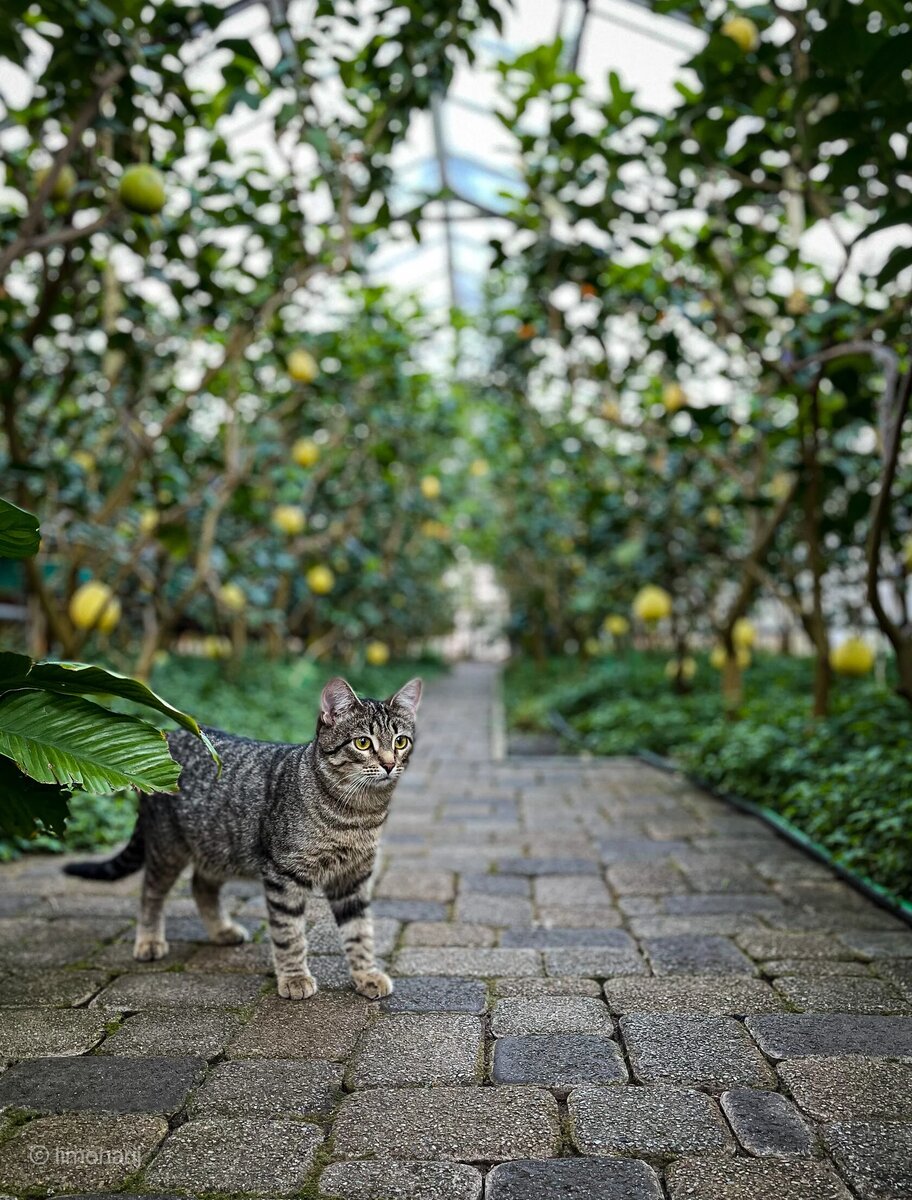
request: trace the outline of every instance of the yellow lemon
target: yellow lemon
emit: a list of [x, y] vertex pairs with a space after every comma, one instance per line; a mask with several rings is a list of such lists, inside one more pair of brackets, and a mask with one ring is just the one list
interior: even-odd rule
[[867, 674], [872, 670], [875, 660], [875, 653], [872, 647], [860, 638], [852, 636], [847, 639], [831, 651], [830, 662], [833, 670], [840, 674], [859, 677]]
[[800, 289], [794, 289], [786, 299], [785, 303], [786, 311], [791, 315], [801, 315], [806, 314], [809, 310], [809, 302], [806, 293]]
[[675, 413], [687, 405], [687, 396], [680, 384], [672, 382], [665, 385], [662, 394], [662, 402], [667, 412], [671, 413]]
[[738, 667], [743, 670], [747, 669], [752, 664], [752, 655], [750, 649], [742, 646], [737, 648], [735, 657]]
[[420, 482], [420, 489], [424, 497], [429, 500], [435, 500], [439, 498], [441, 494], [441, 484], [438, 477], [431, 475], [427, 475], [422, 478]]
[[612, 422], [618, 422], [621, 418], [621, 410], [619, 404], [613, 400], [606, 400], [601, 407], [601, 415], [603, 419]]
[[732, 630], [732, 639], [736, 649], [741, 648], [745, 648], [750, 649], [754, 644], [756, 640], [756, 630], [752, 623], [746, 618], [739, 618], [735, 623]]
[[480, 478], [486, 476], [489, 472], [489, 465], [486, 459], [480, 458], [474, 460], [471, 464], [469, 469], [470, 473], [473, 477]]
[[760, 43], [759, 31], [755, 23], [749, 18], [742, 16], [734, 16], [729, 18], [722, 24], [721, 29], [722, 34], [734, 41], [745, 54], [757, 49]]
[[91, 580], [81, 585], [74, 593], [69, 603], [69, 616], [74, 626], [80, 630], [96, 629], [104, 633], [110, 633], [118, 624], [121, 614], [121, 604], [107, 585], [99, 581]]
[[208, 635], [203, 639], [202, 646], [203, 656], [213, 659], [225, 658], [230, 656], [232, 647], [229, 639], [223, 636], [215, 635]]
[[163, 175], [153, 167], [145, 164], [128, 167], [124, 172], [119, 185], [118, 193], [121, 203], [132, 212], [144, 215], [153, 215], [159, 213], [165, 205], [166, 196]]
[[695, 676], [697, 669], [697, 664], [695, 659], [691, 656], [687, 656], [681, 660], [675, 659], [671, 659], [666, 663], [665, 672], [666, 676], [670, 679], [677, 678], [679, 674], [684, 680], [691, 680]]
[[335, 581], [335, 577], [331, 569], [325, 565], [317, 564], [308, 570], [305, 577], [308, 587], [315, 595], [326, 595], [332, 591]]
[[302, 533], [306, 524], [305, 514], [302, 508], [296, 505], [282, 504], [273, 509], [272, 522], [275, 528], [288, 535], [292, 536]]
[[288, 373], [295, 382], [309, 383], [313, 382], [319, 372], [319, 367], [315, 358], [307, 351], [303, 349], [296, 349], [289, 354], [286, 363]]
[[292, 458], [297, 465], [306, 468], [310, 468], [318, 462], [320, 455], [319, 446], [310, 438], [299, 438], [294, 443], [292, 449]]
[[709, 661], [712, 668], [716, 670], [723, 670], [726, 664], [727, 656], [724, 647], [716, 645], [712, 650], [709, 657]]
[[150, 534], [157, 529], [159, 522], [159, 515], [156, 509], [147, 509], [142, 511], [139, 517], [138, 526], [140, 533], [144, 535]]
[[246, 595], [238, 583], [228, 581], [218, 589], [218, 600], [223, 607], [232, 612], [239, 613], [246, 608]]
[[88, 474], [94, 471], [96, 466], [96, 461], [94, 457], [90, 452], [83, 450], [74, 450], [69, 459], [84, 472]]
[[628, 633], [630, 627], [627, 618], [619, 614], [613, 614], [606, 617], [603, 623], [604, 629], [614, 637], [622, 637]]
[[709, 506], [704, 512], [704, 518], [707, 524], [712, 528], [719, 528], [723, 522], [723, 514], [721, 510], [718, 506]]
[[589, 656], [593, 657], [602, 653], [603, 647], [598, 639], [590, 636], [584, 640], [583, 647], [585, 651]]
[[668, 617], [671, 613], [672, 607], [672, 599], [669, 593], [663, 588], [653, 585], [647, 585], [638, 592], [633, 603], [633, 614], [639, 620], [645, 622], [656, 622]]
[[390, 655], [389, 647], [385, 642], [379, 641], [373, 641], [367, 644], [365, 652], [365, 656], [367, 663], [373, 666], [383, 666], [388, 662]]
[[[78, 178], [74, 169], [69, 163], [60, 168], [50, 192], [50, 199], [59, 202], [68, 199], [77, 186]], [[50, 168], [42, 168], [35, 172], [35, 180], [39, 189], [50, 172]]]
[[792, 476], [787, 472], [782, 471], [775, 474], [768, 485], [769, 496], [778, 501], [784, 500], [788, 495], [792, 486]]

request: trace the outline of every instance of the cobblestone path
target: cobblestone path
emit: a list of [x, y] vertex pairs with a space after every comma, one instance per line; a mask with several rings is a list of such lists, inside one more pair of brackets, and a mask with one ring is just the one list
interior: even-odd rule
[[27, 859], [0, 869], [0, 1193], [309, 1196], [410, 1200], [587, 1200], [835, 1200], [912, 1197], [912, 932], [761, 826], [680, 781], [631, 760], [499, 759], [491, 752], [497, 674], [484, 666], [464, 666], [428, 690], [418, 757], [396, 798], [375, 905], [381, 952], [399, 981], [393, 998], [371, 1005], [349, 991], [334, 930], [320, 901], [314, 905], [311, 941], [321, 993], [300, 1005], [278, 1000], [268, 970], [261, 898], [252, 884], [233, 887], [234, 910], [257, 932], [257, 941], [238, 949], [207, 946], [186, 889], [171, 904], [169, 960], [141, 967], [129, 955], [136, 879], [109, 886], [63, 878], [59, 859]]

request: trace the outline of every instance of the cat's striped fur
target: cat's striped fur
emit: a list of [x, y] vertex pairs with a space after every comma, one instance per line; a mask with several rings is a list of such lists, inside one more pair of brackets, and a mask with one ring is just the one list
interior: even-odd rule
[[92, 879], [116, 879], [146, 866], [134, 954], [140, 961], [161, 958], [168, 952], [164, 922], [164, 900], [184, 867], [193, 862], [192, 891], [211, 940], [221, 944], [240, 943], [248, 932], [230, 918], [220, 899], [221, 884], [230, 877], [262, 878], [280, 996], [303, 1000], [318, 988], [308, 968], [304, 918], [307, 897], [316, 887], [323, 890], [335, 915], [356, 990], [373, 999], [390, 993], [393, 984], [375, 962], [369, 890], [381, 833], [395, 785], [409, 762], [422, 681], [413, 679], [387, 701], [359, 699], [344, 679], [333, 679], [324, 687], [316, 738], [306, 746], [268, 743], [207, 730], [222, 760], [221, 773], [199, 740], [184, 730], [167, 735], [173, 755], [182, 765], [179, 794], [142, 797], [136, 827], [128, 845], [108, 862], [71, 864], [67, 872]]

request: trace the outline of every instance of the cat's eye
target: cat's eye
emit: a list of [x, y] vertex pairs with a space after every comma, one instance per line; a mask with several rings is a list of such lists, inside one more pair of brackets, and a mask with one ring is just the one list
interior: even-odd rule
[[406, 748], [409, 744], [410, 739], [405, 735], [399, 735], [395, 738], [394, 745], [395, 749], [402, 750]]
[[371, 738], [364, 736], [360, 736], [353, 739], [353, 743], [356, 748], [361, 751], [365, 751], [370, 749], [372, 745]]

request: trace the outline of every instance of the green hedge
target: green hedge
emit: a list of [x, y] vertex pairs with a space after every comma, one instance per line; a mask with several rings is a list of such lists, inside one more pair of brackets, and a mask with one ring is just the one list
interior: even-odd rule
[[912, 893], [912, 708], [875, 680], [836, 680], [830, 717], [815, 721], [809, 715], [812, 664], [807, 660], [760, 655], [745, 676], [745, 701], [737, 722], [724, 719], [717, 673], [701, 658], [691, 693], [676, 696], [664, 674], [665, 656], [632, 653], [587, 663], [571, 659], [551, 660], [542, 667], [523, 660], [510, 666], [505, 680], [508, 721], [517, 729], [549, 728], [548, 714], [557, 711], [594, 752], [620, 755], [645, 750], [670, 757], [717, 789], [771, 808], [825, 847], [838, 863], [908, 900]]

